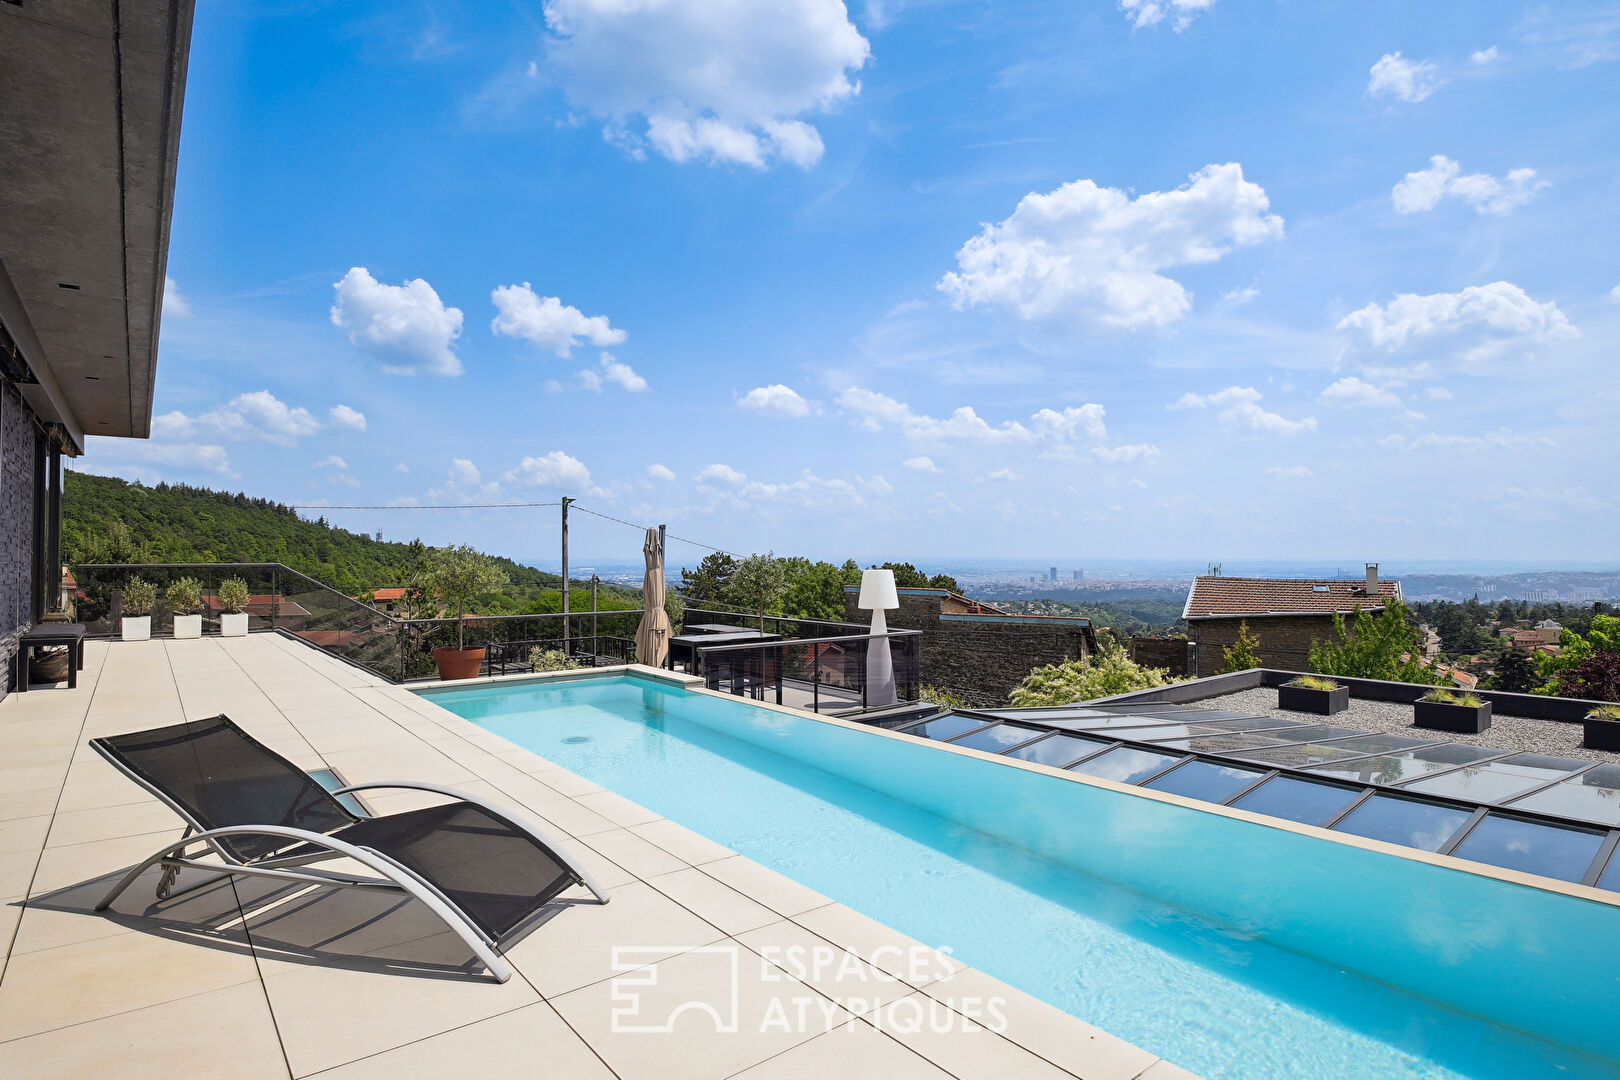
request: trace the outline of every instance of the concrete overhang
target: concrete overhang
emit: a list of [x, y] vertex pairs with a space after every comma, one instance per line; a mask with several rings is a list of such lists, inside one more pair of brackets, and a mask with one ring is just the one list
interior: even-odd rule
[[150, 432], [156, 361], [183, 98], [195, 0], [0, 0], [0, 214], [0, 315], [24, 366], [18, 386], [41, 419], [57, 426], [66, 451], [82, 453], [84, 434], [145, 438]]

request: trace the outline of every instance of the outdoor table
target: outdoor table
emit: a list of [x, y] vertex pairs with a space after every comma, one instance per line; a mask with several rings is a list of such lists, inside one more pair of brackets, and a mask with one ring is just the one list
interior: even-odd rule
[[726, 644], [739, 644], [782, 640], [781, 635], [752, 630], [745, 630], [729, 626], [726, 633], [684, 633], [670, 638], [667, 668], [674, 670], [677, 649], [682, 650], [688, 662], [688, 672], [696, 674], [697, 648]]
[[38, 648], [66, 646], [69, 650], [68, 688], [76, 688], [77, 673], [84, 665], [84, 645], [86, 625], [78, 623], [41, 623], [20, 635], [18, 650], [13, 659], [14, 686], [17, 692], [26, 692], [29, 688], [29, 665], [32, 654]]
[[732, 624], [689, 624], [683, 626], [682, 631], [683, 635], [692, 635], [696, 634], [707, 635], [736, 633], [750, 631], [749, 627]]

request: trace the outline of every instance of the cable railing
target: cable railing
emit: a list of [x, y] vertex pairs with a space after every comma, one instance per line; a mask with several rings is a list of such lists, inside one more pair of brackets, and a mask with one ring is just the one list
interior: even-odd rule
[[[875, 635], [861, 629], [863, 633], [828, 637], [696, 646], [699, 667], [708, 689], [818, 712], [851, 713], [919, 700], [920, 680], [921, 630], [897, 630]], [[893, 701], [886, 694], [883, 655], [886, 651], [893, 680]]]

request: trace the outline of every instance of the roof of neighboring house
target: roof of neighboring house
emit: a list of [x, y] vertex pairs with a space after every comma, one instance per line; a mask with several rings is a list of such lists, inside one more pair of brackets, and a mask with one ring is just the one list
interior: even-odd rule
[[[267, 614], [274, 603], [280, 616], [309, 615], [309, 611], [297, 602], [271, 594], [254, 594], [249, 596], [243, 610], [253, 614]], [[207, 594], [202, 598], [203, 606], [212, 612], [224, 609], [216, 594]]]
[[1195, 579], [1184, 606], [1183, 619], [1250, 616], [1348, 613], [1360, 607], [1374, 612], [1382, 609], [1382, 600], [1392, 598], [1399, 599], [1401, 595], [1399, 581], [1379, 579], [1375, 593], [1369, 598], [1365, 579], [1283, 579], [1200, 576]]
[[402, 598], [407, 590], [403, 587], [384, 587], [371, 590], [372, 598], [378, 602], [396, 601]]

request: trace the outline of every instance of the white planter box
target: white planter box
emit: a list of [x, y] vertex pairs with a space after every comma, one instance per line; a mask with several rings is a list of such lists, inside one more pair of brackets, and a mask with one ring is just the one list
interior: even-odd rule
[[200, 638], [202, 631], [202, 617], [200, 614], [174, 615], [173, 636], [178, 639], [187, 638]]
[[227, 613], [221, 614], [221, 636], [226, 637], [246, 636], [248, 631], [248, 614], [244, 612]]
[[124, 641], [144, 641], [150, 639], [151, 623], [150, 615], [133, 617], [127, 616], [121, 618], [121, 636]]

